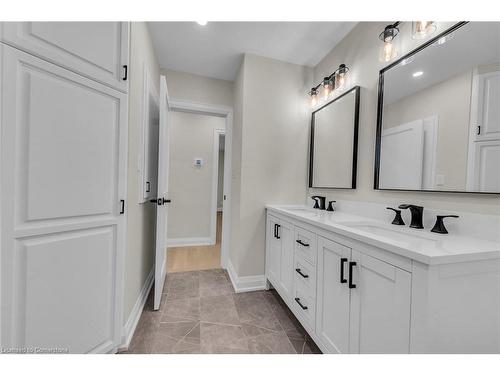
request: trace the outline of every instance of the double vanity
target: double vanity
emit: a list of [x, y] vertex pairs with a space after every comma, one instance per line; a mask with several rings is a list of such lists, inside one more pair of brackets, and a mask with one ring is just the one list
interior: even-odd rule
[[454, 234], [438, 234], [427, 231], [398, 226], [340, 211], [329, 212], [302, 206], [282, 206], [268, 205], [266, 233], [266, 277], [269, 285], [275, 289], [324, 353], [500, 353], [500, 248], [498, 243]]

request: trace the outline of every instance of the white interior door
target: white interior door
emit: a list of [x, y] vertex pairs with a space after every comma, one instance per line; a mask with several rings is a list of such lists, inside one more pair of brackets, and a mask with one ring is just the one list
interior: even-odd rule
[[158, 148], [158, 165], [157, 208], [156, 237], [155, 262], [155, 279], [154, 302], [154, 308], [156, 311], [160, 307], [162, 292], [166, 278], [167, 262], [166, 250], [167, 252], [167, 226], [169, 195], [169, 183], [168, 179], [169, 175], [169, 113], [168, 94], [166, 80], [165, 76], [160, 76], [160, 104]]
[[127, 162], [127, 95], [56, 65], [0, 43], [1, 86], [1, 245], [0, 249], [1, 279], [1, 348], [58, 348], [71, 353], [108, 352], [117, 347], [121, 339], [122, 317], [122, 279], [125, 244], [125, 206]]
[[423, 124], [423, 120], [418, 120], [391, 128], [382, 131], [381, 142], [380, 169], [379, 188], [386, 189], [403, 189], [418, 190], [422, 189], [423, 173], [424, 129]]

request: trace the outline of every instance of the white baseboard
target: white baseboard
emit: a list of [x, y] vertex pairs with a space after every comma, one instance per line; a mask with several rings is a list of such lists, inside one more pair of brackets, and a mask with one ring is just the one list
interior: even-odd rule
[[227, 263], [227, 271], [231, 280], [234, 289], [236, 293], [249, 292], [251, 291], [264, 290], [266, 289], [266, 279], [265, 275], [245, 276], [239, 277], [236, 272], [233, 265], [229, 259]]
[[215, 240], [210, 237], [199, 237], [195, 238], [172, 238], [167, 240], [167, 247], [176, 247], [197, 246], [208, 246], [215, 245]]
[[148, 276], [141, 290], [134, 306], [125, 325], [122, 330], [122, 342], [118, 350], [119, 351], [127, 350], [129, 346], [143, 310], [148, 296], [154, 281], [154, 266], [148, 275]]

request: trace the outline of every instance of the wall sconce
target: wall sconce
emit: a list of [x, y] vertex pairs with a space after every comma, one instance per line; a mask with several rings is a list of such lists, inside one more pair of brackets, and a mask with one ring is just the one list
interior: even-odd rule
[[435, 22], [433, 21], [413, 21], [412, 24], [412, 38], [415, 39], [423, 39], [435, 32], [436, 28]]
[[396, 23], [389, 25], [388, 24], [379, 36], [379, 39], [383, 42], [383, 46], [381, 47], [380, 54], [380, 61], [387, 62], [393, 59], [397, 56], [399, 52], [396, 43], [396, 37], [399, 33], [399, 29], [398, 26], [401, 22], [396, 22]]
[[331, 93], [335, 90], [341, 90], [347, 85], [347, 81], [349, 72], [349, 68], [344, 64], [340, 64], [338, 69], [334, 71], [330, 76], [324, 77], [322, 81], [317, 85], [310, 90], [308, 94], [311, 98], [311, 106], [314, 107], [318, 104], [318, 96], [321, 86], [323, 90], [324, 99], [327, 100]]
[[346, 85], [349, 72], [349, 68], [344, 64], [341, 64], [338, 69], [334, 72], [335, 80], [335, 89], [338, 90], [342, 90]]
[[309, 94], [311, 98], [311, 107], [315, 107], [317, 103], [317, 99], [318, 91], [317, 87], [313, 87], [309, 93]]

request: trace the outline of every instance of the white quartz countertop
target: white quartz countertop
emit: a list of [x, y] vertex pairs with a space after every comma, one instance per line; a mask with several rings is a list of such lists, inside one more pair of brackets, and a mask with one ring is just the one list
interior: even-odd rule
[[500, 258], [500, 243], [454, 234], [439, 234], [430, 232], [430, 227], [421, 230], [387, 223], [360, 216], [338, 211], [330, 212], [315, 209], [305, 206], [292, 206], [266, 205], [267, 209], [270, 213], [274, 212], [300, 221], [362, 242], [429, 265], [464, 262], [478, 260]]

